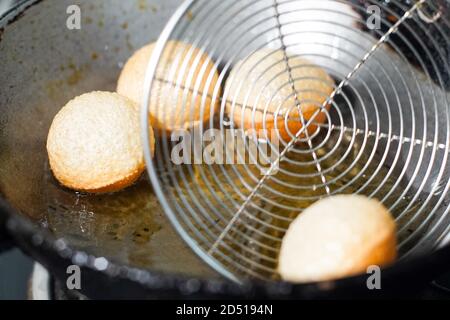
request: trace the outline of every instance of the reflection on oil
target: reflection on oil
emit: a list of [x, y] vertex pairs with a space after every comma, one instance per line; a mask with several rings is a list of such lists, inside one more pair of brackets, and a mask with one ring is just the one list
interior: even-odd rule
[[81, 194], [62, 188], [52, 177], [51, 172], [47, 169], [48, 188], [46, 194], [48, 205], [48, 212], [45, 221], [49, 228], [57, 237], [64, 238], [71, 246], [97, 256], [104, 256], [116, 262], [125, 264], [140, 268], [191, 275], [202, 277], [211, 277], [215, 275], [184, 243], [176, 233], [166, 218], [148, 181], [143, 178], [133, 186], [116, 194], [92, 195]]

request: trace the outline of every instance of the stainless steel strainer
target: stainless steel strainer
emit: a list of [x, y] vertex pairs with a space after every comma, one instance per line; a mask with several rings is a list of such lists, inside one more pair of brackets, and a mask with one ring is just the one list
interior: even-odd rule
[[[235, 122], [226, 105], [239, 106], [233, 110], [250, 110], [283, 120], [287, 113], [256, 109], [255, 105], [246, 105], [251, 96], [265, 94], [252, 89], [256, 86], [246, 78], [232, 79], [229, 72], [261, 49], [268, 53], [253, 65], [263, 64], [273, 52], [281, 50], [284, 55], [275, 63], [282, 67], [282, 74], [270, 74], [270, 81], [281, 77], [288, 80], [281, 86], [292, 91], [286, 101], [294, 99], [299, 121], [303, 126], [290, 141], [280, 140], [278, 145], [251, 133], [243, 139], [245, 150], [250, 149], [255, 141], [262, 142], [275, 156], [268, 166], [257, 161], [240, 163], [173, 163], [173, 151], [180, 141], [169, 132], [157, 131], [155, 157], [151, 157], [149, 131], [143, 130], [149, 175], [156, 193], [173, 225], [195, 252], [220, 273], [237, 282], [249, 277], [275, 281], [278, 253], [284, 233], [292, 220], [313, 202], [330, 195], [355, 193], [377, 198], [385, 204], [396, 218], [401, 259], [429, 251], [442, 242], [449, 230], [450, 166], [448, 159], [450, 147], [450, 94], [446, 89], [444, 78], [450, 71], [448, 52], [444, 47], [449, 45], [450, 18], [441, 12], [438, 1], [416, 1], [407, 7], [400, 1], [381, 2], [377, 1], [288, 0], [188, 0], [183, 3], [165, 28], [155, 48], [148, 68], [142, 121], [145, 129], [150, 124], [148, 107], [161, 98], [183, 103], [182, 114], [169, 115], [169, 119], [181, 116], [191, 119], [192, 105], [200, 100], [201, 114], [211, 112], [206, 121], [190, 132], [193, 139], [214, 128], [224, 142], [229, 131], [236, 138], [241, 124]], [[304, 66], [293, 61], [306, 61], [322, 68], [335, 80], [333, 92], [308, 120], [303, 115], [293, 70]], [[242, 104], [224, 83], [232, 80], [247, 98]], [[183, 51], [167, 52], [169, 39], [191, 44]], [[208, 53], [219, 73], [218, 82], [200, 56]], [[380, 28], [368, 29], [368, 12], [379, 14]], [[436, 41], [430, 31], [431, 26], [445, 41]], [[158, 74], [158, 69], [171, 70], [163, 80]], [[315, 117], [320, 113], [325, 113], [325, 122], [316, 122]], [[212, 141], [205, 139], [200, 142], [202, 151]], [[423, 34], [428, 35], [432, 48], [423, 41]], [[160, 83], [172, 88], [162, 93]], [[151, 112], [171, 113], [169, 109], [159, 109]], [[313, 133], [305, 129], [311, 126], [318, 127]], [[208, 107], [215, 102], [219, 104], [217, 109]]]

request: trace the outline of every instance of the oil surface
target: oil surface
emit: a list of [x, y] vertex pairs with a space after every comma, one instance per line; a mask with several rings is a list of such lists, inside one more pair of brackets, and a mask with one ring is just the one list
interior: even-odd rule
[[97, 256], [104, 256], [118, 263], [129, 265], [140, 268], [199, 277], [213, 277], [217, 274], [205, 265], [184, 243], [167, 220], [148, 181], [143, 177], [134, 185], [120, 192], [112, 194], [94, 195], [80, 194], [62, 187], [58, 184], [47, 167], [48, 187], [46, 191], [48, 210], [45, 221], [49, 229], [59, 238], [64, 238], [69, 245]]

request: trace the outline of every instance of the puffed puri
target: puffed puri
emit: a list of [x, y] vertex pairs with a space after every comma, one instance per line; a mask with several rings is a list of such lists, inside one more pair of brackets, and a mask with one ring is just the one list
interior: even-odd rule
[[[179, 130], [188, 130], [196, 127], [212, 118], [220, 103], [221, 89], [218, 83], [219, 76], [216, 66], [206, 52], [190, 44], [179, 41], [171, 40], [166, 45], [158, 64], [151, 91], [149, 106], [149, 115], [153, 129], [162, 132], [169, 133]], [[142, 105], [145, 92], [145, 76], [152, 55], [157, 43], [150, 43], [135, 52], [126, 63], [120, 75], [117, 86], [117, 92], [129, 98], [137, 103]]]
[[[233, 119], [233, 125], [242, 129], [248, 134], [263, 138], [271, 138], [278, 137], [288, 142], [298, 135], [302, 138], [315, 133], [319, 126], [328, 120], [327, 113], [330, 108], [329, 103], [324, 106], [334, 89], [334, 81], [321, 66], [316, 65], [304, 58], [278, 50], [273, 50], [265, 48], [254, 52], [245, 59], [239, 61], [232, 69], [225, 86], [227, 114]], [[302, 130], [304, 123], [308, 127]]]
[[379, 201], [358, 195], [340, 195], [323, 199], [310, 206], [292, 222], [283, 240], [280, 252], [278, 269], [279, 273], [284, 280], [292, 282], [310, 282], [330, 280], [354, 275], [367, 272], [368, 266], [376, 266], [381, 267], [393, 263], [397, 256], [396, 226], [393, 218], [389, 212]]
[[[79, 191], [93, 193], [101, 193], [117, 191], [133, 184], [141, 175], [145, 169], [145, 164], [143, 146], [141, 139], [139, 106], [131, 100], [116, 93], [96, 91], [79, 96], [68, 102], [55, 117], [51, 125], [47, 141], [47, 148], [51, 170], [58, 181], [66, 187]], [[149, 128], [151, 152], [153, 156], [155, 142], [152, 128]]]

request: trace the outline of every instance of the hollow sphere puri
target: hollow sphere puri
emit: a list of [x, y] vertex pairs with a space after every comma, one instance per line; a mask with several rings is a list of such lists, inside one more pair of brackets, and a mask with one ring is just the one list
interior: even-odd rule
[[[327, 117], [326, 111], [322, 110], [322, 106], [334, 90], [334, 82], [324, 69], [300, 57], [289, 55], [287, 60], [284, 52], [280, 50], [261, 49], [250, 55], [245, 59], [239, 61], [232, 69], [225, 86], [227, 113], [233, 120], [234, 126], [239, 127], [249, 134], [255, 133], [258, 137], [270, 137], [274, 133], [285, 141], [290, 141], [302, 128], [302, 115], [305, 124], [312, 120], [307, 129], [308, 134], [314, 134], [317, 129], [317, 124], [323, 124]], [[304, 138], [306, 134], [300, 134], [300, 138]], [[329, 110], [328, 104], [324, 109]]]
[[[136, 103], [116, 93], [104, 92], [91, 92], [77, 97], [66, 104], [53, 119], [47, 141], [47, 148], [51, 170], [58, 181], [66, 187], [79, 191], [94, 193], [114, 192], [133, 184], [140, 176], [145, 169], [145, 165], [139, 118], [139, 109]], [[153, 130], [149, 128], [151, 143], [150, 149], [154, 152], [154, 143]]]
[[394, 220], [386, 208], [376, 200], [357, 195], [340, 195], [326, 198], [315, 203], [298, 216], [291, 224], [283, 240], [280, 252], [278, 269], [279, 273], [284, 280], [294, 282], [309, 282], [330, 280], [354, 275], [367, 272], [367, 268], [372, 265], [384, 266], [395, 261], [397, 255], [396, 242], [396, 228]]
[[[169, 132], [182, 129], [191, 129], [210, 119], [214, 113], [219, 103], [221, 91], [218, 85], [218, 73], [213, 61], [204, 51], [189, 44], [177, 41], [168, 41], [160, 59], [153, 81], [149, 105], [149, 114], [152, 125], [155, 130]], [[135, 52], [125, 65], [118, 80], [117, 92], [140, 104], [142, 103], [145, 91], [144, 85], [147, 68], [156, 44], [152, 43]], [[212, 98], [217, 86], [216, 98]]]

